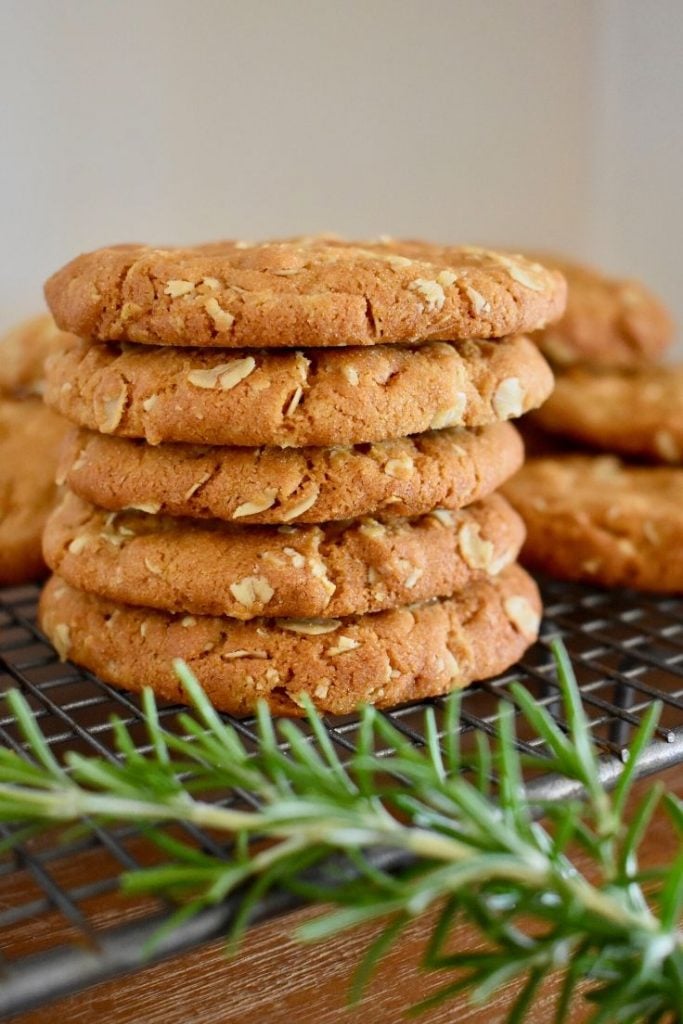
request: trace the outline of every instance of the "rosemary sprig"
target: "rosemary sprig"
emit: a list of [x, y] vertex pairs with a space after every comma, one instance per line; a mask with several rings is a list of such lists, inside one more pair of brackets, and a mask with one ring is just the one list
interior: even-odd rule
[[[633, 740], [626, 765], [612, 795], [601, 782], [598, 757], [566, 652], [559, 643], [553, 647], [568, 729], [566, 733], [524, 687], [511, 686], [511, 695], [533, 732], [544, 741], [547, 757], [530, 760], [581, 784], [583, 797], [559, 804], [535, 802], [522, 783], [523, 761], [515, 743], [515, 715], [510, 703], [501, 702], [495, 742], [479, 746], [475, 757], [462, 757], [458, 740], [459, 702], [456, 694], [447, 701], [446, 733], [440, 740], [432, 708], [425, 710], [425, 749], [417, 749], [373, 707], [362, 710], [356, 751], [342, 764], [313, 706], [306, 708], [312, 739], [293, 721], [274, 722], [264, 705], [258, 709], [258, 750], [249, 753], [236, 730], [221, 721], [185, 664], [175, 665], [194, 712], [180, 714], [181, 736], [162, 729], [150, 690], [143, 697], [151, 751], [141, 755], [122, 721], [114, 721], [117, 760], [71, 754], [57, 763], [22, 696], [14, 690], [7, 697], [31, 757], [0, 747], [0, 820], [17, 824], [16, 841], [56, 823], [138, 822], [167, 856], [163, 865], [122, 874], [120, 883], [128, 893], [158, 893], [179, 900], [181, 918], [240, 889], [242, 899], [231, 939], [238, 940], [258, 899], [274, 886], [290, 887], [312, 902], [337, 906], [298, 929], [302, 941], [319, 940], [376, 918], [383, 924], [357, 971], [352, 994], [358, 996], [380, 960], [415, 915], [439, 909], [420, 965], [445, 977], [441, 989], [412, 1009], [419, 1011], [463, 991], [482, 1005], [499, 988], [516, 978], [519, 992], [507, 1018], [511, 1024], [524, 1020], [535, 993], [550, 971], [564, 973], [555, 1016], [557, 1024], [570, 1020], [579, 992], [592, 1003], [592, 1023], [681, 1021], [683, 1002], [683, 936], [679, 928], [683, 899], [683, 841], [673, 863], [649, 874], [646, 901], [638, 866], [638, 848], [656, 807], [661, 807], [679, 836], [683, 834], [683, 805], [655, 784], [626, 821], [626, 801], [637, 772], [638, 756], [653, 736], [660, 708], [650, 708]], [[219, 831], [234, 840], [228, 857], [212, 856], [162, 827], [174, 821]], [[449, 944], [456, 924], [471, 923], [485, 944], [475, 951], [454, 951]], [[236, 787], [248, 790], [258, 799], [259, 809], [246, 810], [208, 799]], [[378, 866], [371, 851], [400, 853], [402, 867], [392, 874]], [[590, 879], [579, 871], [568, 854], [580, 847], [591, 857]], [[489, 793], [490, 768], [500, 781], [495, 795]], [[334, 852], [345, 854], [347, 867], [328, 857]]]

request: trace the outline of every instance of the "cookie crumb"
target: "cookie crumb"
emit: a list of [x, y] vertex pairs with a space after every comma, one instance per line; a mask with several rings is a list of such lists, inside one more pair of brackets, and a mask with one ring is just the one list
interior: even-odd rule
[[187, 376], [188, 383], [203, 389], [213, 389], [230, 390], [251, 374], [256, 369], [256, 363], [253, 357], [249, 356], [244, 358], [221, 364], [208, 370], [202, 369], [190, 371]]
[[337, 639], [335, 646], [328, 648], [326, 652], [329, 656], [337, 656], [360, 647], [360, 643], [352, 638], [341, 634]]
[[419, 567], [414, 567], [404, 581], [404, 584], [407, 589], [413, 589], [424, 573], [423, 569]]
[[464, 560], [469, 568], [486, 570], [492, 561], [494, 552], [494, 546], [492, 542], [484, 539], [480, 536], [480, 525], [476, 523], [464, 523], [458, 533], [458, 544]]
[[127, 510], [138, 511], [154, 515], [159, 513], [162, 507], [161, 503], [153, 502], [140, 502], [142, 503], [132, 504], [126, 507]]
[[524, 411], [524, 392], [517, 377], [510, 377], [501, 381], [493, 396], [492, 406], [497, 416], [502, 420], [521, 416]]
[[53, 627], [52, 634], [52, 641], [61, 661], [66, 661], [71, 647], [71, 638], [69, 625], [65, 623], [58, 623]]
[[504, 602], [504, 611], [510, 622], [526, 639], [532, 640], [537, 637], [540, 623], [540, 617], [525, 597], [518, 595], [513, 595], [506, 598]]
[[73, 554], [78, 555], [85, 549], [88, 544], [89, 539], [85, 534], [80, 534], [71, 541], [68, 546], [68, 551]]
[[429, 513], [430, 517], [434, 518], [439, 524], [445, 527], [451, 527], [455, 524], [455, 519], [452, 512], [446, 509], [436, 508]]
[[302, 386], [298, 385], [295, 390], [291, 399], [284, 409], [283, 415], [286, 417], [291, 416], [296, 410], [300, 403], [303, 393]]
[[289, 618], [277, 619], [278, 626], [282, 629], [299, 634], [316, 636], [334, 632], [342, 625], [341, 620], [335, 619], [305, 618], [301, 619]]
[[209, 480], [212, 475], [210, 471], [206, 471], [195, 483], [193, 483], [183, 495], [184, 500], [188, 500]]
[[440, 429], [451, 426], [462, 425], [467, 402], [467, 395], [463, 392], [457, 392], [453, 405], [441, 410], [435, 415], [430, 424], [430, 429]]
[[385, 464], [384, 469], [384, 473], [392, 478], [405, 480], [410, 479], [414, 471], [414, 461], [410, 456], [405, 455], [401, 457], [389, 459]]
[[319, 496], [320, 491], [317, 486], [310, 495], [302, 499], [289, 508], [287, 512], [282, 514], [282, 518], [286, 523], [300, 516], [312, 508]]
[[233, 519], [240, 518], [260, 513], [269, 509], [274, 505], [277, 498], [277, 490], [273, 489], [267, 491], [262, 495], [240, 504], [237, 507], [232, 514]]
[[275, 592], [267, 579], [259, 576], [250, 576], [230, 585], [229, 589], [237, 601], [248, 609], [254, 608], [257, 604], [264, 605], [270, 601]]
[[665, 461], [672, 463], [677, 463], [681, 461], [682, 453], [673, 435], [668, 430], [661, 430], [656, 432], [654, 439], [654, 445], [657, 452]]
[[433, 280], [422, 278], [418, 278], [409, 285], [410, 290], [415, 291], [425, 299], [425, 308], [427, 312], [439, 311], [443, 308], [446, 297], [442, 286], [437, 280]]
[[469, 285], [465, 285], [465, 291], [472, 304], [475, 314], [478, 315], [481, 313], [490, 311], [490, 303], [475, 289]]
[[113, 433], [120, 423], [128, 400], [128, 391], [125, 382], [121, 382], [119, 393], [101, 401], [96, 409], [97, 420], [99, 430], [103, 433]]
[[168, 281], [163, 293], [173, 298], [181, 297], [194, 291], [195, 289], [195, 284], [189, 280], [179, 279], [173, 279]]
[[299, 552], [297, 550], [290, 547], [283, 548], [283, 553], [291, 559], [294, 568], [299, 569], [303, 568], [306, 563], [305, 557]]
[[244, 649], [237, 649], [237, 650], [221, 653], [221, 660], [233, 660], [245, 658], [251, 658], [259, 660], [268, 660], [268, 655], [266, 651], [258, 650], [252, 651]]
[[235, 321], [235, 317], [220, 306], [216, 298], [212, 296], [205, 301], [204, 307], [216, 327], [220, 331], [229, 331]]

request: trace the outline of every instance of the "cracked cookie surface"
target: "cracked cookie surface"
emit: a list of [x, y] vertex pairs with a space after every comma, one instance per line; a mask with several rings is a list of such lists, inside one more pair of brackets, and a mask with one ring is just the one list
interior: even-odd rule
[[501, 490], [525, 520], [528, 533], [521, 558], [529, 568], [562, 579], [612, 586], [625, 586], [650, 591], [683, 592], [683, 468], [629, 466], [610, 456], [559, 456], [531, 459]]
[[245, 446], [273, 445], [298, 447], [369, 443], [452, 426], [482, 426], [519, 416], [542, 403], [553, 388], [552, 372], [535, 345], [522, 336], [500, 341], [427, 342], [419, 346], [376, 346], [371, 348], [311, 349], [296, 352], [205, 350], [137, 346], [83, 345], [52, 355], [47, 366], [46, 402], [80, 426], [119, 436], [144, 438], [153, 445], [166, 441]]
[[258, 523], [325, 522], [378, 514], [401, 516], [423, 514], [435, 508], [457, 509], [486, 497], [522, 465], [523, 441], [511, 422], [475, 429], [449, 428], [371, 445], [290, 449], [166, 444], [151, 446], [146, 441], [121, 438], [85, 430], [73, 430], [63, 448], [57, 477], [81, 497], [112, 512], [132, 506], [148, 506], [170, 515], [202, 519], [213, 518], [247, 524]]
[[135, 691], [150, 685], [159, 697], [182, 703], [185, 695], [173, 669], [173, 659], [182, 658], [194, 672], [211, 702], [218, 708], [237, 715], [250, 714], [262, 698], [276, 714], [302, 715], [300, 695], [306, 693], [322, 713], [347, 714], [363, 703], [391, 706], [448, 692], [502, 672], [518, 660], [537, 635], [541, 609], [537, 586], [519, 566], [513, 565], [496, 577], [479, 580], [459, 596], [370, 615], [339, 619], [258, 619], [246, 623], [219, 617], [178, 615], [126, 606], [77, 591], [54, 575], [42, 592], [39, 612], [40, 624], [61, 655], [93, 671], [107, 682]]
[[50, 518], [44, 533], [44, 555], [49, 566], [75, 588], [120, 602], [180, 612], [226, 616], [246, 620], [260, 616], [333, 617], [367, 613], [453, 594], [485, 575], [496, 575], [517, 558], [524, 536], [522, 520], [498, 494], [455, 513], [442, 509], [414, 519], [365, 519], [322, 526], [242, 527], [220, 522], [183, 520], [141, 511], [108, 513], [67, 492]]
[[134, 245], [105, 248], [79, 256], [53, 275], [44, 286], [48, 303], [60, 328], [93, 340], [224, 348], [370, 345], [440, 339], [492, 338], [539, 329], [560, 315], [566, 299], [563, 276], [524, 258], [472, 247], [439, 247], [411, 258], [387, 245], [346, 243], [320, 237], [253, 244], [225, 242], [187, 248], [163, 249]]

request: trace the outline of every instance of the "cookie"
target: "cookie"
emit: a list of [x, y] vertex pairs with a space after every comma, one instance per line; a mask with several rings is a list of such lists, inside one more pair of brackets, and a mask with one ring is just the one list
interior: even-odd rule
[[568, 296], [565, 314], [560, 321], [534, 335], [544, 353], [555, 365], [564, 366], [579, 362], [599, 366], [632, 367], [656, 360], [672, 342], [674, 337], [674, 323], [668, 311], [656, 296], [640, 282], [612, 277], [596, 269], [572, 262], [554, 255], [538, 254], [537, 258], [546, 266], [562, 271], [568, 285]]
[[534, 421], [546, 430], [592, 447], [623, 454], [672, 463], [683, 463], [683, 364], [625, 371], [607, 370], [600, 372], [576, 367], [558, 377], [555, 391], [543, 409], [534, 414]]
[[40, 400], [27, 398], [20, 400], [1, 398], [0, 403], [0, 585], [28, 582], [45, 574], [45, 567], [41, 550], [41, 535], [46, 518], [53, 505], [56, 492], [54, 478], [59, 444], [69, 425], [58, 416], [44, 407]]
[[77, 339], [73, 336], [59, 330], [49, 314], [41, 314], [18, 324], [0, 338], [0, 395], [18, 397], [42, 394], [44, 389], [44, 364], [50, 354], [64, 347], [75, 344]]
[[127, 346], [84, 345], [55, 354], [48, 362], [47, 403], [81, 426], [119, 436], [146, 438], [152, 444], [168, 441], [223, 445], [323, 446], [370, 443], [451, 426], [481, 426], [519, 416], [543, 402], [553, 388], [552, 372], [534, 344], [523, 336], [503, 342], [430, 342], [417, 347], [395, 346], [298, 352], [237, 352]]
[[321, 526], [242, 527], [214, 520], [198, 522], [136, 511], [108, 514], [68, 492], [48, 521], [43, 538], [46, 563], [73, 587], [123, 603], [248, 620], [263, 615], [305, 617], [334, 617], [368, 613], [452, 594], [486, 573], [495, 575], [517, 558], [524, 536], [522, 520], [498, 494], [456, 513], [441, 509], [419, 518], [379, 520], [369, 518]]
[[135, 691], [149, 685], [159, 697], [182, 703], [185, 696], [173, 670], [173, 660], [181, 657], [195, 674], [214, 706], [240, 716], [250, 713], [262, 698], [276, 714], [301, 715], [301, 694], [307, 693], [323, 713], [347, 714], [366, 702], [385, 707], [442, 694], [504, 671], [518, 659], [537, 636], [541, 608], [537, 587], [516, 564], [494, 578], [482, 578], [457, 597], [370, 615], [328, 620], [260, 619], [245, 623], [218, 617], [180, 615], [124, 606], [73, 589], [54, 576], [43, 590], [40, 603], [40, 623], [61, 656], [82, 665], [110, 683]]
[[477, 429], [449, 428], [371, 445], [300, 449], [208, 447], [179, 444], [152, 446], [143, 441], [115, 437], [84, 430], [73, 430], [63, 448], [57, 478], [84, 499], [114, 512], [133, 506], [151, 507], [163, 513], [199, 519], [214, 518], [243, 523], [325, 522], [379, 514], [407, 516], [425, 513], [435, 508], [458, 509], [486, 497], [519, 468], [523, 459], [523, 447], [519, 434], [510, 422]]
[[637, 467], [625, 465], [614, 457], [560, 456], [530, 460], [504, 487], [503, 491], [525, 520], [528, 531], [522, 557], [528, 568], [562, 579], [612, 586], [626, 586], [648, 591], [683, 592], [683, 469], [666, 467]]
[[46, 298], [60, 328], [97, 341], [129, 341], [143, 344], [203, 347], [319, 347], [498, 337], [539, 329], [561, 314], [565, 301], [565, 283], [560, 274], [525, 259], [467, 247], [442, 248], [437, 257], [410, 259], [382, 246], [365, 248], [354, 243], [331, 243], [322, 237], [255, 244], [226, 242], [189, 248], [157, 249], [146, 246], [118, 246], [80, 255], [52, 276], [45, 285]]

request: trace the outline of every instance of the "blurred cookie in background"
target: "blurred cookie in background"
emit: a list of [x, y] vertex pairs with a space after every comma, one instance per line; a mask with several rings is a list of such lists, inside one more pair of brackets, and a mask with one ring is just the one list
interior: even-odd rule
[[69, 424], [57, 414], [45, 407], [40, 397], [43, 389], [45, 359], [53, 352], [72, 343], [73, 337], [58, 330], [47, 314], [34, 317], [16, 326], [0, 339], [0, 585], [28, 582], [46, 574], [41, 545], [43, 526], [56, 498], [55, 473], [61, 441], [69, 429]]
[[653, 366], [627, 370], [591, 370], [577, 366], [557, 377], [554, 391], [545, 405], [534, 413], [530, 421], [532, 430], [549, 432], [559, 444], [572, 443], [649, 461], [677, 464], [683, 463], [683, 364], [666, 366]]
[[54, 477], [60, 443], [70, 425], [58, 415], [45, 407], [38, 397], [19, 399], [0, 398], [0, 584], [20, 583], [39, 578], [45, 571], [41, 548], [41, 537], [46, 518], [54, 503], [56, 495]]
[[531, 459], [501, 490], [526, 522], [527, 536], [520, 561], [529, 569], [564, 580], [597, 584], [607, 587], [632, 587], [640, 590], [683, 593], [683, 468], [628, 465], [613, 456], [558, 456]]
[[56, 351], [69, 347], [78, 341], [74, 336], [62, 331], [57, 327], [51, 315], [46, 313], [37, 315], [19, 323], [0, 337], [0, 396], [20, 397], [42, 395], [44, 387], [44, 364], [49, 355]]
[[566, 311], [559, 321], [537, 332], [534, 337], [544, 353], [557, 368], [579, 363], [600, 367], [634, 367], [658, 360], [674, 340], [674, 322], [666, 307], [648, 287], [636, 280], [613, 277], [598, 269], [572, 261], [562, 256], [545, 253], [532, 253], [531, 258], [538, 259], [544, 266], [561, 271], [567, 282], [568, 292]]

